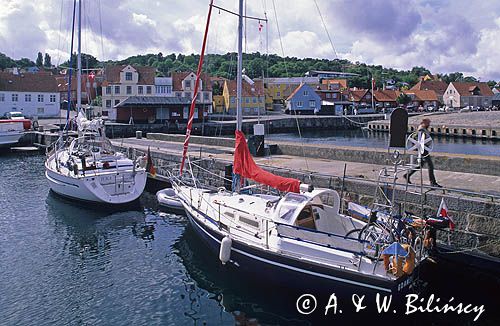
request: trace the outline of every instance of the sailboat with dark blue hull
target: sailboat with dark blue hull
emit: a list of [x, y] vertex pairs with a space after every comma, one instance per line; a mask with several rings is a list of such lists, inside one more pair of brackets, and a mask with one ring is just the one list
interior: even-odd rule
[[[351, 289], [355, 294], [359, 291], [386, 294], [401, 294], [410, 290], [414, 284], [416, 272], [421, 264], [427, 257], [427, 252], [422, 246], [421, 233], [412, 232], [411, 221], [388, 214], [379, 214], [375, 211], [365, 220], [340, 213], [340, 196], [335, 190], [324, 188], [315, 188], [296, 179], [274, 175], [257, 166], [249, 151], [245, 137], [241, 131], [242, 117], [242, 43], [243, 1], [240, 0], [239, 17], [238, 36], [237, 107], [237, 125], [233, 169], [233, 189], [220, 188], [216, 189], [200, 186], [190, 168], [191, 176], [182, 176], [190, 135], [190, 129], [196, 96], [193, 97], [180, 172], [182, 177], [171, 176], [171, 182], [176, 196], [182, 205], [196, 234], [202, 239], [223, 264], [238, 271], [254, 275], [260, 279], [287, 286], [314, 289], [329, 289], [336, 288]], [[280, 195], [264, 193], [248, 193], [240, 189], [244, 178], [278, 190]], [[205, 44], [204, 40], [196, 80], [200, 77]], [[211, 2], [205, 34], [206, 39], [213, 4]], [[193, 93], [198, 93], [198, 81]], [[187, 184], [186, 179], [193, 181]]]

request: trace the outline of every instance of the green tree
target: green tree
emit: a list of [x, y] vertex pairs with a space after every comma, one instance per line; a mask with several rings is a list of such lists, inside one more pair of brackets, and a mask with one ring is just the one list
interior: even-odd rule
[[397, 97], [396, 101], [397, 99], [398, 104], [402, 105], [406, 105], [411, 102], [411, 97], [408, 95], [404, 93], [402, 93]]
[[41, 52], [38, 52], [37, 58], [36, 61], [36, 66], [41, 67], [43, 66], [43, 56]]
[[51, 58], [49, 54], [47, 53], [45, 53], [43, 66], [47, 68], [51, 68], [52, 66], [51, 62]]

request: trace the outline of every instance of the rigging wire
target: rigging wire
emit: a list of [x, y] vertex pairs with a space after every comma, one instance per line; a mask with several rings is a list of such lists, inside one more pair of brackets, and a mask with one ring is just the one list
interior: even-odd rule
[[[275, 2], [275, 0], [272, 0], [272, 2], [274, 14], [280, 45], [282, 53], [285, 70], [286, 76], [290, 77], [288, 71], [284, 49], [280, 30], [276, 7]], [[307, 171], [310, 171], [308, 162], [307, 157], [305, 154], [304, 146], [304, 142], [303, 140], [299, 122], [297, 115], [298, 114], [294, 114], [295, 119], [299, 136], [302, 152], [305, 162]]]
[[315, 5], [319, 15], [324, 29], [326, 33], [333, 51], [334, 55], [335, 55], [335, 59], [339, 59], [337, 52], [334, 45], [327, 27], [325, 22], [321, 11], [319, 6], [317, 2], [317, 0], [314, 0]]

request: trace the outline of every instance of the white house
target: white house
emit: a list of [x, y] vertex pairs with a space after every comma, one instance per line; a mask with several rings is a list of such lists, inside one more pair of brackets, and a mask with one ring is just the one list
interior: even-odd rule
[[172, 84], [172, 77], [155, 77], [154, 82], [155, 80], [155, 95], [158, 96], [165, 97], [169, 97], [174, 96]]
[[[194, 91], [196, 79], [196, 74], [191, 71], [187, 72], [172, 72], [172, 83], [174, 96], [179, 97], [186, 97], [192, 99], [194, 95]], [[206, 114], [212, 113], [212, 107], [213, 103], [212, 96], [212, 86], [208, 74], [202, 73], [200, 77], [200, 82], [197, 97], [197, 103], [201, 104]], [[187, 110], [184, 111], [187, 113]]]
[[492, 105], [492, 99], [494, 94], [486, 82], [451, 82], [443, 95], [444, 104], [456, 108], [468, 106], [488, 107]]
[[122, 101], [132, 96], [155, 96], [156, 91], [155, 86], [155, 77], [156, 69], [153, 67], [143, 67], [127, 65], [119, 65], [115, 66], [109, 66], [105, 68], [105, 79], [102, 84], [102, 104], [103, 110], [102, 114], [109, 117], [110, 120], [116, 120], [116, 106]]
[[52, 74], [43, 72], [39, 73], [16, 73], [0, 72], [0, 116], [4, 116], [7, 112], [16, 111], [22, 112], [27, 117], [60, 117], [60, 96], [55, 78]]

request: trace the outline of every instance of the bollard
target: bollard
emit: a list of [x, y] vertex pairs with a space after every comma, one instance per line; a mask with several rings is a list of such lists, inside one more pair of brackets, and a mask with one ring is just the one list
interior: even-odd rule
[[142, 139], [142, 131], [136, 131], [136, 139]]
[[232, 188], [232, 183], [233, 165], [231, 164], [225, 166], [225, 174], [224, 178], [225, 178], [224, 182], [224, 186], [226, 189], [227, 190], [231, 190]]

